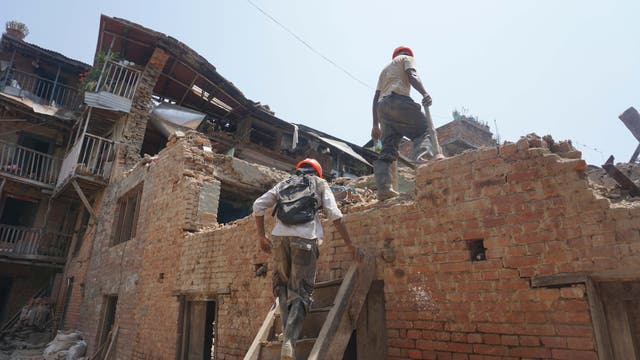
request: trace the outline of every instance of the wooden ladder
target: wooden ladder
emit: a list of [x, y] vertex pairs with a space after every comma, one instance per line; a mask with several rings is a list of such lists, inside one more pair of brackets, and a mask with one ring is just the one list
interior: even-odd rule
[[[342, 359], [352, 333], [356, 326], [357, 320], [365, 301], [375, 274], [375, 258], [366, 253], [361, 264], [355, 264], [350, 267], [343, 279], [319, 283], [315, 283], [312, 306], [304, 321], [300, 337], [296, 344], [296, 359], [308, 359], [319, 360]], [[281, 342], [276, 338], [282, 329], [277, 299], [267, 315], [253, 342], [243, 360], [280, 360]]]

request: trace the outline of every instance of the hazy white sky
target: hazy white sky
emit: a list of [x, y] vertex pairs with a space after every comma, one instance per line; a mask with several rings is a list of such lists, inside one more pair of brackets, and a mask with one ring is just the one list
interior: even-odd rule
[[310, 126], [358, 144], [368, 141], [371, 124], [371, 101], [379, 72], [390, 59], [393, 48], [402, 44], [413, 47], [421, 77], [433, 99], [432, 113], [437, 127], [451, 120], [451, 110], [464, 108], [488, 123], [501, 139], [513, 141], [529, 133], [550, 134], [557, 140], [571, 139], [588, 163], [601, 165], [609, 155], [615, 155], [617, 161], [628, 161], [638, 142], [616, 116], [632, 105], [640, 110], [640, 1], [545, 0], [363, 1], [326, 0], [320, 1], [252, 1], [302, 38], [316, 50], [334, 61], [368, 86], [362, 84], [327, 62], [261, 13], [246, 0], [182, 1], [113, 0], [100, 2], [73, 0], [7, 2], [0, 14], [0, 21], [17, 20], [26, 23], [32, 32], [25, 40], [88, 63], [93, 63], [100, 14], [125, 18], [177, 38], [207, 58], [221, 74], [241, 89], [249, 99], [267, 104], [284, 120]]

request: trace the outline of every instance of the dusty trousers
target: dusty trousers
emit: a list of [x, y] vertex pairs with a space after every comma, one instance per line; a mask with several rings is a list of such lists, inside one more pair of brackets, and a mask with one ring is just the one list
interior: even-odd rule
[[272, 236], [272, 249], [274, 257], [273, 284], [273, 292], [275, 297], [279, 298], [284, 337], [283, 342], [282, 355], [284, 359], [295, 358], [295, 344], [302, 329], [302, 325], [311, 305], [311, 296], [314, 288], [316, 271], [316, 263], [319, 253], [317, 239], [307, 239], [289, 236]]
[[434, 155], [432, 148], [432, 144], [428, 134], [428, 127], [427, 120], [424, 114], [421, 110], [421, 105], [413, 101], [409, 96], [404, 96], [393, 93], [379, 101], [377, 105], [377, 111], [381, 129], [381, 135], [382, 149], [378, 159], [390, 163], [397, 160], [399, 144], [404, 136], [412, 140], [413, 144], [411, 160], [416, 161], [426, 160]]

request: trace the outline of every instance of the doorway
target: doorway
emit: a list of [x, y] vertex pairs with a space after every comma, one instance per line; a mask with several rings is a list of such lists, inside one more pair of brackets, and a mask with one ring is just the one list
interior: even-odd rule
[[603, 307], [609, 339], [614, 359], [640, 359], [640, 281], [604, 281], [597, 283], [598, 292]]
[[187, 301], [184, 308], [184, 317], [182, 347], [183, 350], [181, 359], [186, 360], [215, 360], [216, 308], [216, 301]]

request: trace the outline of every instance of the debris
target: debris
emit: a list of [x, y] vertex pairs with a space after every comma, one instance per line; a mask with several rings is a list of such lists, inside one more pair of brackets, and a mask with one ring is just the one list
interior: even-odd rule
[[610, 156], [606, 163], [601, 166], [607, 171], [607, 172], [624, 190], [628, 191], [631, 196], [640, 196], [640, 188], [613, 164], [614, 158], [613, 156]]
[[[47, 360], [76, 360], [83, 356], [86, 351], [86, 343], [82, 338], [80, 331], [72, 331], [66, 334], [59, 330], [53, 341], [48, 343], [43, 353], [44, 359]], [[72, 354], [70, 349], [74, 349]]]
[[[623, 190], [620, 186], [603, 168], [591, 165], [589, 165], [586, 173], [588, 177], [590, 187], [599, 195], [608, 199], [613, 203], [617, 203], [627, 201], [638, 201], [640, 198], [632, 198], [628, 191]], [[622, 163], [616, 164], [616, 168], [637, 185], [640, 184], [640, 164]]]
[[0, 354], [11, 355], [15, 350], [43, 349], [50, 338], [53, 315], [52, 303], [54, 302], [49, 297], [31, 299], [22, 309], [17, 320], [12, 326], [5, 330], [0, 335]]

